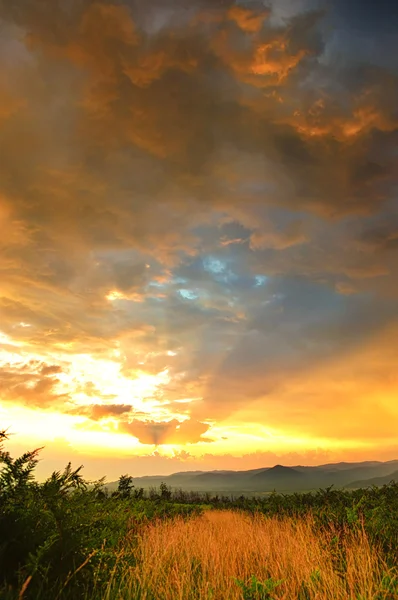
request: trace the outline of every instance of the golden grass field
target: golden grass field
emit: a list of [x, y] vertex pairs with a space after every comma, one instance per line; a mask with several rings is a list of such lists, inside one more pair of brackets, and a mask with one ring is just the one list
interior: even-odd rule
[[[273, 598], [292, 600], [299, 598], [323, 600], [360, 600], [393, 597], [380, 593], [380, 581], [387, 570], [376, 549], [371, 548], [363, 531], [348, 533], [339, 544], [339, 554], [337, 555], [336, 537], [330, 532], [321, 536], [315, 534], [311, 518], [295, 522], [289, 519], [254, 517], [231, 511], [207, 511], [202, 515], [187, 521], [178, 519], [148, 526], [139, 538], [138, 545], [135, 549], [137, 564], [124, 573], [122, 584], [118, 583], [117, 595], [109, 587], [109, 598], [138, 598], [142, 600], [241, 600], [245, 597], [254, 599]], [[260, 582], [270, 578], [283, 581], [268, 596], [265, 592], [244, 595], [236, 580], [249, 581], [254, 574]], [[338, 556], [345, 559], [345, 572], [343, 576], [339, 572]]]

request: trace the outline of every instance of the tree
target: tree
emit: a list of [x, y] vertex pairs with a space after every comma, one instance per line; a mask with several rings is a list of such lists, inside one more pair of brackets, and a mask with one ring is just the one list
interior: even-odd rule
[[144, 497], [144, 488], [142, 487], [135, 489], [134, 494], [134, 498], [139, 499], [143, 499]]
[[120, 477], [118, 483], [118, 490], [117, 490], [120, 497], [125, 498], [130, 498], [131, 496], [132, 489], [134, 488], [133, 482], [133, 478], [126, 474], [121, 476]]
[[161, 498], [164, 500], [170, 500], [171, 498], [171, 494], [172, 494], [171, 490], [167, 485], [166, 483], [162, 482], [160, 485]]

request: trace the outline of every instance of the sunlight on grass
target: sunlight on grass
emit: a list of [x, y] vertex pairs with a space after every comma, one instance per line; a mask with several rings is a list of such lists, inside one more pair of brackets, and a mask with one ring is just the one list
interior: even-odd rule
[[336, 539], [332, 531], [323, 535], [316, 535], [311, 517], [294, 522], [290, 519], [251, 517], [238, 512], [226, 511], [207, 511], [203, 515], [187, 521], [181, 519], [150, 525], [140, 537], [136, 551], [137, 566], [128, 570], [115, 589], [108, 589], [109, 598], [139, 598], [143, 600], [220, 600], [263, 599], [267, 598], [337, 600], [394, 597], [386, 595], [378, 595], [385, 566], [375, 548], [371, 548], [363, 531], [350, 532]]

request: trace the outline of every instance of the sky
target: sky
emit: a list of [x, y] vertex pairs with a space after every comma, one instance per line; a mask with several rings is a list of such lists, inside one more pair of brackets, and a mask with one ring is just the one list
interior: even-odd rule
[[38, 472], [41, 478], [67, 463], [84, 464], [87, 477], [157, 474], [199, 469], [248, 469], [280, 463], [288, 465], [398, 458], [398, 177], [398, 7], [389, 0], [274, 0], [267, 2], [240, 0], [0, 0], [0, 426], [10, 432], [9, 450], [14, 453], [44, 446]]

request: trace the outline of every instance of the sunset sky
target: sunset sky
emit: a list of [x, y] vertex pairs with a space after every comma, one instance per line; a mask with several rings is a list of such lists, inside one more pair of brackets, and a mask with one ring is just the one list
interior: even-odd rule
[[398, 6], [390, 0], [239, 0], [0, 0], [0, 429], [8, 428], [11, 438], [8, 447], [13, 454], [45, 445], [38, 473], [41, 477], [69, 462], [84, 464], [86, 477], [156, 474], [198, 469], [247, 469], [265, 466], [398, 458]]

